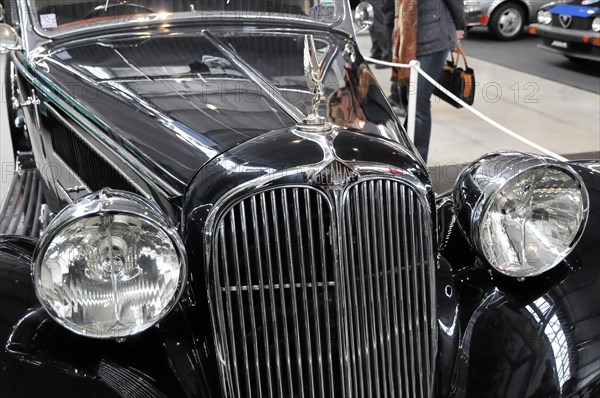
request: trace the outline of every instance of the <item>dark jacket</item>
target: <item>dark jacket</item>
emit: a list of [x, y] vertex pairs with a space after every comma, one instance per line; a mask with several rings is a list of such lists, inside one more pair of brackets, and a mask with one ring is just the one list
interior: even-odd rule
[[425, 55], [444, 50], [456, 47], [456, 30], [465, 30], [464, 7], [462, 0], [416, 0], [418, 8], [417, 45], [417, 56]]

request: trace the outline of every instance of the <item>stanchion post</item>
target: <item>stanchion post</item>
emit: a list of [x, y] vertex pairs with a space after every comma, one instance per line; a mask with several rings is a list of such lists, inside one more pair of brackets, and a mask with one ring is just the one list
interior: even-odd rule
[[420, 67], [420, 62], [417, 60], [412, 60], [409, 62], [410, 68], [410, 76], [408, 90], [408, 107], [407, 128], [407, 132], [409, 136], [414, 143], [415, 133], [416, 107], [417, 103], [417, 91], [418, 83], [418, 67]]

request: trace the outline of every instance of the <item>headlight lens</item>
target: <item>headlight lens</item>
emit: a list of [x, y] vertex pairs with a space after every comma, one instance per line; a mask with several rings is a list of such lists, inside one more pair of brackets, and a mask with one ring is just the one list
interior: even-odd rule
[[600, 32], [600, 17], [595, 17], [592, 22], [592, 30], [596, 32]]
[[182, 290], [187, 270], [183, 246], [177, 233], [158, 209], [141, 197], [123, 192], [105, 190], [82, 199], [63, 210], [52, 223], [36, 249], [34, 273], [36, 292], [40, 300], [49, 313], [62, 325], [78, 334], [100, 338], [121, 338], [143, 331], [157, 322], [173, 308]]
[[470, 192], [479, 191], [479, 195], [475, 195], [468, 199], [456, 197], [460, 194], [455, 191], [455, 199], [464, 217], [466, 209], [463, 205], [471, 206], [469, 213], [470, 220], [461, 220], [461, 226], [470, 223], [466, 229], [470, 231], [471, 239], [485, 259], [499, 272], [516, 277], [526, 277], [538, 275], [552, 268], [565, 258], [578, 239], [587, 219], [588, 203], [587, 191], [578, 175], [565, 164], [532, 155], [510, 153], [503, 156], [492, 155], [481, 159], [459, 178], [461, 195], [465, 195], [468, 186]]
[[552, 20], [552, 17], [550, 12], [549, 11], [541, 10], [539, 12], [538, 10], [537, 19], [538, 23], [545, 24], [550, 24]]

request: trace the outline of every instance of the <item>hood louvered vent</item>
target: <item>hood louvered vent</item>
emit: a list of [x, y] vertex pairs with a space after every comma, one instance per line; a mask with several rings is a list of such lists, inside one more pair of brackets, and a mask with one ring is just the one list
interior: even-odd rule
[[48, 112], [48, 115], [43, 118], [43, 123], [51, 133], [51, 140], [54, 151], [85, 183], [93, 192], [104, 188], [111, 188], [137, 193], [140, 192], [104, 158], [97, 153], [71, 126], [52, 112]]

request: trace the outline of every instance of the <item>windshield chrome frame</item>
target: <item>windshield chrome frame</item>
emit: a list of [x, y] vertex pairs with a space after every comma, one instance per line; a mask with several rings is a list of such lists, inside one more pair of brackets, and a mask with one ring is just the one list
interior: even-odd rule
[[[192, 21], [221, 22], [231, 21], [256, 23], [263, 22], [269, 23], [276, 22], [282, 22], [302, 25], [313, 24], [318, 30], [329, 29], [339, 30], [354, 37], [354, 29], [349, 8], [349, 2], [345, 0], [336, 0], [341, 6], [335, 19], [330, 22], [324, 22], [314, 19], [297, 17], [292, 14], [274, 13], [268, 13], [269, 16], [238, 13], [231, 15], [215, 12], [202, 15], [195, 11], [185, 12], [155, 13], [139, 19], [124, 19], [116, 22], [84, 24], [76, 28], [68, 28], [61, 30], [51, 31], [43, 30], [34, 20], [36, 11], [34, 0], [18, 1], [25, 30], [38, 36], [36, 42], [47, 42], [53, 39], [66, 38], [70, 36], [84, 34], [96, 31], [102, 32], [109, 28], [135, 28], [165, 25], [164, 28], [172, 28], [178, 24]], [[34, 47], [32, 39], [25, 49]], [[167, 16], [161, 18], [162, 14]]]

